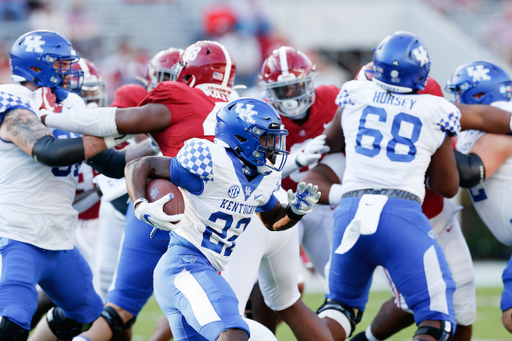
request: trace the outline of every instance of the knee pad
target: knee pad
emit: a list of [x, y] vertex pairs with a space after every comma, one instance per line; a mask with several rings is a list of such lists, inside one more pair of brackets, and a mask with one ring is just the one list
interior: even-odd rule
[[359, 310], [357, 314], [354, 311], [354, 309], [343, 303], [339, 301], [331, 299], [326, 299], [321, 307], [317, 310], [316, 314], [321, 318], [327, 317], [332, 319], [339, 323], [343, 328], [347, 334], [347, 338], [351, 336], [356, 326], [361, 320], [363, 312]]
[[29, 331], [21, 327], [7, 318], [0, 315], [0, 341], [26, 341], [29, 335]]
[[[432, 336], [437, 340], [442, 341], [450, 341], [452, 338], [452, 326], [450, 322], [445, 321], [441, 321], [441, 328], [434, 327], [430, 326], [420, 326], [415, 333], [414, 336], [419, 335], [426, 334]], [[422, 341], [420, 340], [415, 340], [418, 341]]]
[[81, 323], [66, 317], [62, 309], [58, 307], [54, 307], [48, 311], [46, 318], [49, 327], [52, 332], [57, 336], [58, 340], [64, 340], [71, 339], [79, 334], [88, 330], [92, 324], [92, 322], [87, 324]]
[[122, 319], [114, 308], [110, 306], [105, 306], [100, 316], [104, 318], [108, 324], [112, 331], [114, 336], [120, 332], [124, 330], [129, 329], [135, 322], [136, 318], [134, 317], [125, 323], [124, 324]]

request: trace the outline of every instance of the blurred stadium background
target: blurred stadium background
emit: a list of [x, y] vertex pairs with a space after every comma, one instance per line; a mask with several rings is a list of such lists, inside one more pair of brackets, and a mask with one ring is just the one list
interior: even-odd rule
[[[259, 96], [258, 75], [262, 62], [274, 48], [284, 45], [291, 45], [304, 51], [317, 66], [316, 84], [334, 84], [338, 86], [352, 78], [362, 66], [371, 60], [374, 47], [387, 35], [400, 30], [411, 31], [420, 36], [428, 48], [432, 62], [431, 75], [443, 86], [457, 65], [474, 60], [485, 59], [512, 71], [512, 1], [502, 0], [0, 0], [0, 83], [10, 82], [10, 73], [8, 51], [15, 39], [29, 30], [46, 29], [58, 31], [70, 39], [79, 54], [97, 64], [108, 84], [110, 99], [117, 87], [123, 84], [137, 82], [146, 75], [146, 66], [150, 58], [159, 51], [171, 47], [184, 48], [197, 40], [210, 39], [220, 41], [234, 54], [238, 69], [236, 84], [246, 85], [248, 89], [240, 91], [243, 96]], [[483, 262], [477, 263], [477, 285], [492, 298], [482, 300], [497, 310], [491, 315], [497, 324], [492, 330], [504, 330], [499, 320], [500, 273], [512, 253], [512, 249], [502, 245], [491, 235], [474, 210], [467, 192], [462, 191], [457, 199], [464, 207], [460, 214], [460, 220], [474, 260]], [[321, 282], [305, 273], [308, 277], [309, 295], [313, 298], [321, 288]], [[152, 321], [159, 308], [153, 302], [149, 305], [156, 311], [143, 316]], [[383, 289], [377, 283], [373, 291]], [[477, 333], [478, 338], [487, 338]]]

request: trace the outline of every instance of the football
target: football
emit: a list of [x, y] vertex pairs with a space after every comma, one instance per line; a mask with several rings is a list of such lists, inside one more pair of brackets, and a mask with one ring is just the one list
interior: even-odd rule
[[174, 184], [169, 181], [162, 179], [154, 179], [147, 184], [146, 191], [147, 198], [150, 203], [155, 201], [170, 193], [174, 195], [173, 199], [166, 203], [163, 207], [163, 211], [168, 215], [173, 215], [180, 214], [184, 213], [185, 205], [183, 196], [180, 190]]

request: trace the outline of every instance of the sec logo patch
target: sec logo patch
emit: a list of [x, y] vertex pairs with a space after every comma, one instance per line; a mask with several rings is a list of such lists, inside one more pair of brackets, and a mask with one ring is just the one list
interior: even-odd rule
[[234, 185], [230, 187], [228, 191], [228, 196], [231, 198], [235, 198], [239, 195], [240, 191], [240, 190], [239, 186], [235, 185]]

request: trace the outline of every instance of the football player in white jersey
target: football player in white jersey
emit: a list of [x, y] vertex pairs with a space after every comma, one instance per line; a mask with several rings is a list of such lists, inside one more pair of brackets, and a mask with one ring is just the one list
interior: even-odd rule
[[[475, 130], [470, 130], [461, 133], [458, 138], [456, 148], [468, 157], [457, 159], [459, 168], [466, 174], [465, 181], [461, 186], [467, 188], [476, 210], [483, 221], [497, 239], [502, 243], [508, 246], [512, 246], [512, 217], [510, 206], [512, 199], [510, 195], [512, 188], [512, 137], [508, 135], [501, 135], [489, 134]], [[512, 79], [501, 67], [485, 61], [475, 61], [458, 67], [445, 88], [456, 95], [456, 100], [466, 104], [488, 104], [512, 112], [512, 105], [510, 101], [512, 92]], [[504, 288], [501, 300], [502, 320], [506, 329], [512, 333], [512, 261], [509, 261], [503, 275]]]
[[430, 189], [450, 198], [457, 193], [459, 180], [451, 145], [451, 135], [457, 134], [460, 128], [460, 112], [455, 106], [442, 98], [430, 95], [418, 95], [417, 91], [424, 89], [430, 68], [428, 52], [417, 36], [407, 32], [398, 32], [380, 42], [374, 54], [375, 75], [372, 81], [362, 80], [345, 83], [336, 101], [343, 109], [326, 130], [327, 142], [333, 152], [346, 149], [346, 169], [341, 190], [342, 198], [334, 216], [333, 242], [326, 300], [318, 313], [326, 322], [336, 340], [346, 340], [360, 320], [366, 304], [373, 271], [378, 264], [385, 267], [414, 312], [415, 320], [419, 327], [414, 338], [425, 340], [444, 340], [450, 338], [455, 326], [452, 298], [455, 287], [443, 253], [436, 241], [428, 220], [420, 209], [425, 192], [424, 185], [426, 176]]
[[[77, 217], [77, 213], [72, 207], [77, 182], [78, 168], [82, 161], [113, 145], [106, 139], [87, 136], [82, 137], [59, 130], [46, 128], [40, 121], [39, 116], [50, 111], [65, 112], [85, 108], [84, 101], [70, 89], [71, 78], [80, 82], [83, 75], [79, 70], [71, 70], [71, 65], [79, 60], [69, 41], [60, 34], [49, 31], [32, 31], [18, 38], [10, 50], [10, 60], [14, 84], [0, 86], [0, 219], [0, 251], [2, 255], [2, 276], [0, 280], [0, 340], [27, 340], [31, 319], [37, 307], [37, 283], [57, 305], [38, 326], [33, 335], [33, 339], [44, 340], [68, 339], [84, 330], [101, 314], [102, 304], [100, 297], [93, 290], [91, 270], [73, 243]], [[79, 91], [80, 84], [74, 89]]]
[[[171, 231], [171, 241], [168, 251], [160, 260], [155, 270], [155, 295], [170, 324], [175, 340], [190, 340], [200, 335], [208, 340], [247, 340], [249, 332], [247, 324], [240, 316], [236, 297], [229, 285], [217, 272], [224, 269], [229, 260], [237, 238], [245, 229], [251, 220], [252, 213], [256, 211], [267, 228], [276, 231], [290, 228], [313, 208], [319, 197], [316, 186], [301, 184], [296, 193], [288, 192], [288, 204], [285, 209], [273, 194], [280, 183], [280, 171], [285, 161], [285, 130], [277, 113], [269, 104], [255, 99], [243, 98], [228, 103], [217, 113], [216, 143], [198, 139], [188, 140], [175, 158], [145, 158], [128, 164], [126, 171], [128, 190], [139, 218], [162, 229]], [[168, 216], [162, 212], [163, 205], [172, 198], [167, 196], [151, 204], [147, 202], [145, 185], [147, 177], [168, 179], [182, 188], [185, 201], [185, 212], [183, 216]], [[331, 339], [327, 329], [320, 329], [321, 334], [309, 335], [316, 339]], [[176, 225], [171, 223], [181, 221]]]

